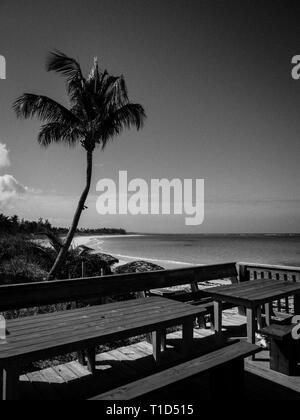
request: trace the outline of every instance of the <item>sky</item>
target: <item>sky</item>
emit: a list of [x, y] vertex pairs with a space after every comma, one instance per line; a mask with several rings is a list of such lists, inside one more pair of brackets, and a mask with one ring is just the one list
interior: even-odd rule
[[[92, 186], [86, 210], [79, 224], [83, 227], [122, 227], [132, 232], [199, 233], [300, 233], [300, 140], [300, 82], [291, 78], [292, 57], [300, 53], [300, 8], [296, 1], [217, 0], [0, 0], [0, 54], [6, 58], [6, 80], [0, 80], [0, 211], [8, 215], [16, 214], [27, 219], [48, 218], [55, 226], [69, 226], [85, 180], [85, 154], [80, 147], [71, 149], [56, 144], [46, 150], [39, 147], [36, 140], [40, 124], [38, 120], [17, 120], [12, 109], [13, 100], [25, 92], [45, 94], [68, 106], [64, 82], [57, 74], [45, 72], [45, 62], [48, 52], [56, 48], [79, 59], [85, 72], [92, 66], [94, 56], [98, 56], [100, 66], [115, 75], [124, 74], [128, 87], [130, 99], [143, 105], [147, 114], [146, 126], [139, 133], [134, 129], [125, 132], [108, 145], [104, 152], [98, 150], [95, 154]], [[149, 182], [154, 178], [205, 179], [205, 219], [200, 226], [185, 226], [185, 215], [99, 215], [96, 209], [98, 181], [104, 178], [118, 179], [119, 171], [128, 171], [128, 179], [141, 178]]]

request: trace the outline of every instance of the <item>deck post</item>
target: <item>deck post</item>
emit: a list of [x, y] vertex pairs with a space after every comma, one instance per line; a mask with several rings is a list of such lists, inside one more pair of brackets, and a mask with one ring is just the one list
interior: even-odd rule
[[83, 351], [79, 351], [78, 353], [77, 351], [78, 363], [81, 364], [83, 366], [85, 366], [87, 364], [86, 361], [85, 356], [85, 352]]
[[246, 309], [247, 317], [247, 338], [249, 343], [255, 344], [256, 323], [256, 308], [252, 307]]
[[220, 301], [215, 301], [214, 304], [214, 329], [216, 333], [218, 333], [222, 332], [222, 302]]
[[166, 351], [167, 347], [167, 330], [165, 329], [166, 330], [162, 330], [161, 345], [162, 351]]
[[4, 369], [0, 368], [0, 401], [3, 400], [3, 370]]
[[213, 318], [214, 328], [211, 330], [214, 330], [215, 334], [215, 341], [217, 346], [221, 345], [223, 343], [222, 324], [222, 302], [220, 301], [215, 301], [214, 304]]
[[265, 322], [267, 326], [270, 326], [271, 322], [271, 304], [269, 303], [267, 303], [263, 306], [265, 306]]
[[183, 356], [186, 357], [190, 356], [190, 355], [192, 351], [194, 334], [194, 320], [193, 318], [189, 318], [184, 321], [183, 326]]
[[162, 341], [162, 332], [161, 330], [157, 330], [152, 333], [152, 337], [153, 355], [155, 360], [158, 365], [161, 361], [161, 357]]
[[296, 294], [294, 297], [294, 314], [296, 315], [300, 315], [300, 294]]
[[295, 340], [294, 341], [291, 336], [289, 337], [285, 337], [284, 341], [278, 340], [274, 337], [271, 338], [271, 347], [270, 352], [271, 356], [270, 363], [270, 368], [273, 370], [289, 376], [293, 376], [297, 375], [298, 371], [298, 359], [299, 349]]
[[262, 308], [263, 307], [259, 306], [257, 308], [257, 320], [258, 330], [262, 329], [264, 325], [263, 326], [262, 315]]
[[3, 369], [2, 380], [2, 400], [5, 401], [13, 401], [18, 400], [19, 396], [19, 374], [18, 370], [12, 367], [8, 367], [10, 368]]
[[[239, 283], [244, 283], [242, 282], [250, 281], [250, 273], [247, 269], [247, 266], [242, 264], [238, 264], [238, 279]], [[247, 315], [246, 314], [246, 312], [245, 307], [241, 306], [238, 309], [238, 313], [243, 316]]]
[[86, 350], [87, 359], [87, 363], [88, 369], [93, 375], [96, 371], [96, 352], [95, 348], [91, 348]]

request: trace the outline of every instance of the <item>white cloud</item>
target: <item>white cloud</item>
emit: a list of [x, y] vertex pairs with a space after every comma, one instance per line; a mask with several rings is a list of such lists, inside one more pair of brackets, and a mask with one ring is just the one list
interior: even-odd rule
[[9, 152], [5, 144], [0, 143], [0, 168], [2, 167], [6, 167], [10, 165]]
[[15, 179], [12, 175], [6, 175], [0, 176], [0, 209], [4, 208], [12, 199], [24, 194], [28, 191], [28, 188], [24, 186]]
[[[13, 175], [6, 174], [4, 175], [0, 175], [0, 210], [7, 209], [15, 206], [16, 199], [22, 198], [24, 194], [40, 194], [41, 191], [26, 187], [17, 180]], [[10, 166], [9, 150], [8, 150], [6, 145], [0, 142], [0, 169], [5, 167]]]

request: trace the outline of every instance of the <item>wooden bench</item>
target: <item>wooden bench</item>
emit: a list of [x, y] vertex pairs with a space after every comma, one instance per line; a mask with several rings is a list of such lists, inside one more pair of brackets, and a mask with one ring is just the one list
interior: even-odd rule
[[[3, 400], [12, 400], [17, 398], [18, 381], [21, 368], [32, 362], [88, 348], [92, 352], [95, 347], [99, 345], [149, 333], [153, 333], [153, 352], [156, 362], [160, 362], [162, 346], [161, 339], [161, 331], [169, 327], [183, 325], [183, 357], [189, 356], [192, 350], [194, 330], [193, 326], [195, 318], [201, 313], [201, 309], [192, 307], [183, 303], [175, 302], [164, 298], [152, 297], [142, 299], [132, 300], [56, 313], [13, 320], [7, 322], [7, 342], [1, 345], [0, 354], [0, 368], [3, 372]], [[91, 359], [90, 371], [95, 371], [94, 359]]]
[[[200, 289], [197, 281], [193, 280], [188, 286], [190, 290], [177, 290], [170, 288], [160, 288], [146, 292], [150, 295], [160, 296], [175, 300], [181, 302], [188, 303], [195, 306], [199, 306], [206, 311], [198, 318], [198, 324], [200, 328], [206, 328], [206, 318], [208, 315], [210, 319], [211, 329], [214, 329], [214, 304], [212, 298], [208, 298], [206, 294]], [[208, 280], [221, 280], [227, 278], [231, 280], [232, 284], [238, 283], [238, 274], [237, 270], [236, 265], [232, 265], [230, 273], [228, 271], [224, 278], [220, 272], [215, 274], [215, 277], [212, 277]], [[223, 309], [230, 309], [234, 307], [234, 305], [228, 304], [224, 304]]]
[[208, 354], [191, 360], [150, 376], [92, 398], [92, 400], [132, 400], [137, 399], [154, 392], [175, 384], [182, 384], [186, 380], [200, 375], [209, 374], [210, 378], [211, 398], [218, 398], [230, 394], [235, 398], [242, 397], [244, 388], [244, 359], [261, 351], [260, 347], [244, 342], [238, 342], [212, 352]]
[[[179, 291], [174, 290], [170, 289], [158, 289], [156, 290], [151, 290], [149, 293], [150, 296], [160, 296], [168, 298], [176, 301], [183, 302], [190, 304], [194, 306], [198, 306], [204, 310], [202, 314], [197, 320], [198, 326], [201, 328], [207, 328], [206, 319], [208, 316], [210, 320], [210, 326], [213, 331], [214, 329], [214, 304], [213, 299], [204, 294], [202, 290], [195, 290], [195, 292]], [[223, 308], [224, 310], [229, 309], [233, 309], [234, 305], [224, 303]]]
[[[271, 316], [271, 322], [272, 324], [283, 325], [290, 325], [292, 320], [294, 316], [293, 314], [290, 314], [282, 312], [278, 312], [274, 311]], [[266, 315], [265, 314], [261, 314], [262, 319], [266, 319]]]
[[[287, 266], [273, 265], [267, 264], [245, 263], [240, 262], [237, 265], [239, 281], [241, 283], [253, 280], [264, 279], [283, 280], [289, 282], [300, 282], [300, 267]], [[293, 313], [297, 314], [300, 313], [300, 300], [293, 309], [291, 303], [288, 297], [279, 299], [269, 304], [267, 310], [267, 316], [269, 312], [273, 317], [274, 312], [286, 314]], [[238, 312], [242, 315], [245, 315], [245, 308], [240, 307]], [[277, 314], [274, 319], [278, 318]], [[278, 319], [282, 321], [282, 317]]]
[[[132, 294], [139, 294], [154, 289], [184, 285], [188, 283], [193, 284], [214, 279], [231, 277], [236, 275], [236, 263], [231, 263], [190, 267], [180, 269], [141, 273], [134, 273], [101, 277], [85, 278], [19, 284], [0, 286], [0, 312], [57, 304], [64, 303], [81, 302], [87, 299], [101, 299], [107, 297], [115, 297]], [[9, 374], [4, 370], [3, 374], [5, 386], [4, 392], [8, 395], [13, 394], [18, 373], [18, 366], [12, 358], [3, 366], [8, 368]], [[96, 344], [89, 342], [85, 348], [77, 343], [64, 349], [64, 351], [80, 351], [79, 360], [85, 364], [84, 350], [88, 354], [88, 366], [92, 369], [94, 362], [94, 351], [92, 346]], [[46, 348], [45, 357], [50, 357], [52, 353], [51, 337], [49, 340], [51, 351]], [[24, 328], [31, 324], [29, 318], [25, 318], [19, 321], [24, 324]], [[49, 317], [68, 315], [68, 311], [63, 311], [62, 315], [58, 312], [49, 315]], [[203, 308], [199, 307], [194, 309], [199, 315], [203, 312]], [[35, 321], [43, 320], [44, 315], [35, 316]], [[0, 354], [4, 354], [1, 346]], [[44, 357], [41, 353], [40, 357]]]
[[300, 344], [299, 340], [294, 340], [292, 336], [292, 330], [295, 326], [294, 324], [284, 325], [279, 325], [273, 324], [260, 330], [261, 334], [269, 338], [270, 342], [270, 368], [275, 371], [282, 373], [286, 375], [293, 376], [299, 373], [298, 363], [300, 362]]

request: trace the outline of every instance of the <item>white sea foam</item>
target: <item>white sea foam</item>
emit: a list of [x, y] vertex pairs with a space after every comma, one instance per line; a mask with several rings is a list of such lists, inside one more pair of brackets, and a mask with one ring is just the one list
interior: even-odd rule
[[[73, 245], [78, 246], [84, 245], [94, 249], [96, 251], [105, 253], [105, 243], [104, 239], [119, 238], [125, 239], [129, 237], [141, 237], [147, 235], [136, 234], [131, 235], [114, 235], [92, 236], [78, 236], [74, 238]], [[118, 265], [123, 264], [129, 261], [138, 260], [143, 260], [155, 263], [163, 266], [165, 265], [192, 266], [195, 264], [184, 261], [173, 260], [154, 258], [149, 258], [146, 256], [141, 256], [121, 254], [112, 253], [115, 258], [122, 259], [126, 259], [121, 261]]]
[[128, 255], [118, 254], [113, 254], [115, 257], [120, 258], [124, 258], [132, 260], [144, 260], [146, 261], [159, 263], [163, 265], [164, 263], [166, 264], [192, 266], [196, 265], [192, 263], [191, 263], [173, 260], [155, 259], [146, 257]]

